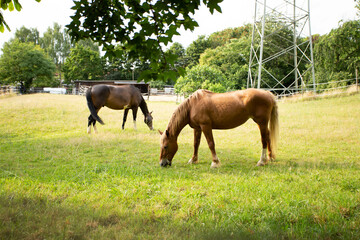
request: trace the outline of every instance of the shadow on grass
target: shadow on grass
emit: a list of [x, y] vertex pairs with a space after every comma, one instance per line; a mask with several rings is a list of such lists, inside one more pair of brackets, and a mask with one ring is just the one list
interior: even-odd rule
[[[296, 219], [292, 219], [288, 216], [279, 214], [275, 217], [269, 209], [262, 209], [260, 205], [255, 209], [251, 208], [248, 215], [244, 214], [236, 204], [239, 199], [232, 200], [232, 205], [228, 207], [227, 212], [220, 208], [216, 209], [218, 197], [222, 198], [223, 203], [227, 204], [226, 195], [218, 196], [216, 191], [221, 190], [218, 183], [209, 181], [209, 179], [224, 181], [221, 186], [237, 191], [232, 182], [239, 176], [241, 180], [266, 175], [282, 180], [281, 173], [294, 174], [288, 170], [291, 166], [293, 172], [317, 170], [321, 168], [334, 169], [341, 167], [333, 163], [318, 166], [304, 165], [280, 160], [262, 168], [255, 167], [256, 162], [248, 159], [253, 159], [255, 154], [240, 146], [236, 155], [226, 149], [219, 148], [223, 165], [218, 169], [210, 169], [210, 152], [205, 144], [200, 150], [201, 163], [194, 165], [187, 165], [184, 156], [192, 156], [192, 144], [182, 144], [172, 167], [165, 169], [158, 167], [159, 144], [144, 142], [139, 147], [139, 141], [134, 139], [107, 141], [86, 138], [86, 140], [70, 142], [66, 138], [51, 142], [39, 139], [24, 151], [21, 158], [9, 152], [7, 158], [12, 160], [0, 167], [6, 171], [1, 173], [2, 179], [18, 179], [20, 193], [25, 185], [21, 178], [32, 180], [26, 184], [48, 183], [50, 186], [55, 183], [55, 188], [48, 187], [48, 191], [56, 191], [56, 183], [61, 183], [74, 194], [92, 195], [101, 188], [114, 190], [114, 196], [99, 194], [102, 199], [108, 198], [111, 203], [103, 207], [95, 206], [94, 201], [80, 198], [74, 202], [61, 200], [63, 192], [58, 199], [52, 200], [41, 189], [32, 197], [24, 197], [16, 191], [2, 191], [0, 198], [0, 238], [7, 239], [267, 239], [302, 238], [306, 232], [309, 238], [347, 237], [358, 234], [346, 224], [342, 227], [334, 226], [320, 215], [316, 217], [310, 214], [298, 215]], [[172, 210], [171, 205], [167, 205], [166, 200], [156, 199], [158, 195], [171, 198], [170, 203], [184, 204], [183, 211]], [[343, 208], [344, 216], [357, 223], [357, 215], [352, 213], [359, 208]], [[343, 186], [348, 191], [357, 192], [360, 186], [357, 181]], [[131, 206], [137, 201], [149, 205], [139, 209]], [[168, 180], [165, 193], [155, 193], [164, 189], [161, 184]], [[200, 198], [203, 207], [193, 207]], [[189, 187], [180, 194], [176, 193], [185, 187]], [[236, 220], [229, 219], [232, 214], [236, 215]], [[117, 203], [125, 205], [118, 208], [114, 207]], [[140, 197], [149, 193], [151, 198]], [[195, 182], [194, 189], [187, 186]], [[215, 195], [206, 196], [208, 190]], [[328, 231], [325, 227], [332, 227], [334, 231]], [[311, 226], [309, 233], [303, 230]], [[195, 216], [187, 210], [196, 212]], [[208, 199], [217, 199], [211, 203]], [[281, 213], [283, 209], [275, 209]], [[337, 223], [343, 223], [342, 218]], [[126, 186], [121, 189], [118, 185]], [[308, 212], [314, 211], [309, 207]]]
[[[261, 230], [251, 230], [260, 226], [236, 223], [231, 226], [221, 226], [193, 221], [181, 222], [174, 220], [171, 216], [159, 217], [149, 212], [139, 213], [120, 213], [99, 208], [95, 209], [85, 205], [67, 206], [60, 205], [55, 201], [50, 201], [45, 198], [27, 198], [10, 194], [1, 194], [0, 199], [0, 239], [7, 239], [122, 239], [245, 239], [331, 239], [338, 238], [343, 239], [352, 238], [359, 235], [357, 228], [349, 229], [340, 227], [331, 223], [327, 224], [328, 229], [322, 229], [321, 222], [321, 216], [303, 215], [286, 222], [287, 217], [269, 218], [260, 223], [266, 226]], [[295, 229], [300, 225], [309, 226], [304, 229]]]
[[[183, 223], [175, 222], [169, 217], [160, 217], [147, 213], [142, 214], [109, 212], [107, 209], [94, 209], [85, 205], [79, 206], [61, 206], [55, 201], [50, 201], [45, 198], [26, 198], [9, 194], [10, 195], [0, 195], [0, 238], [3, 239], [257, 239], [252, 231], [245, 229], [220, 229], [208, 228], [196, 223]], [[263, 237], [268, 236], [272, 236], [270, 232], [261, 234]]]

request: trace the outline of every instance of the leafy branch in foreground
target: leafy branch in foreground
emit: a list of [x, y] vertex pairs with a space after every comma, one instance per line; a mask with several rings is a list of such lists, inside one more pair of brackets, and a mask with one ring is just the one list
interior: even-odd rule
[[[75, 5], [71, 8], [75, 10], [75, 14], [72, 18], [72, 22], [68, 25], [69, 33], [74, 40], [89, 38], [103, 46], [103, 50], [106, 51], [106, 57], [120, 57], [126, 51], [130, 59], [143, 61], [150, 64], [150, 69], [142, 72], [138, 80], [143, 80], [148, 81], [153, 79], [166, 80], [184, 72], [182, 68], [174, 68], [174, 66], [177, 56], [169, 52], [163, 52], [162, 47], [172, 41], [173, 35], [179, 35], [178, 30], [182, 27], [186, 30], [192, 30], [199, 25], [192, 17], [201, 4], [200, 0], [175, 1], [171, 0], [157, 1], [148, 0], [144, 1], [134, 0], [123, 0], [119, 1], [105, 0], [94, 0], [90, 2], [84, 0], [74, 1]], [[221, 12], [219, 4], [223, 0], [204, 0], [202, 1], [212, 14], [215, 10]], [[118, 44], [122, 48], [115, 48]]]
[[[18, 11], [21, 11], [22, 7], [18, 0], [0, 0], [0, 9], [12, 11], [15, 9]], [[1, 11], [0, 12], [0, 32], [2, 32], [2, 34], [5, 30], [5, 26], [8, 31], [11, 31], [10, 28], [6, 22]], [[36, 0], [35, 1], [39, 2], [42, 0]]]

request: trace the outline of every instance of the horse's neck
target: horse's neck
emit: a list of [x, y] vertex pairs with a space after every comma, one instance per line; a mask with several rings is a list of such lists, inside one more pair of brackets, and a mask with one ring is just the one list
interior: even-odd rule
[[186, 109], [182, 109], [181, 111], [177, 110], [172, 116], [170, 120], [167, 129], [170, 131], [170, 135], [171, 134], [177, 138], [183, 128], [188, 124], [189, 124], [189, 110], [188, 108]]
[[142, 112], [145, 116], [149, 113], [146, 102], [145, 101], [142, 96], [142, 99], [139, 105]]

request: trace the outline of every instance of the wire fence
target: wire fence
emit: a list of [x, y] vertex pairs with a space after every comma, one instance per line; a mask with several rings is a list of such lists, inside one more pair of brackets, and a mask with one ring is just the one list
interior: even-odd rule
[[359, 87], [358, 79], [354, 78], [350, 79], [345, 79], [336, 81], [322, 82], [315, 83], [315, 87], [313, 83], [306, 84], [298, 87], [298, 88], [293, 87], [283, 88], [269, 88], [265, 89], [268, 90], [274, 93], [278, 98], [289, 97], [295, 95], [297, 95], [311, 92], [314, 94], [312, 95], [320, 94], [324, 95], [328, 92], [333, 92], [337, 90], [344, 90], [349, 88], [353, 86], [356, 86], [356, 91], [358, 91]]
[[[290, 97], [295, 95], [299, 95], [311, 92], [315, 95], [318, 94], [326, 95], [328, 92], [329, 96], [332, 92], [339, 90], [343, 91], [353, 86], [356, 86], [356, 91], [359, 91], [359, 84], [357, 78], [350, 79], [345, 79], [336, 81], [322, 82], [315, 83], [315, 87], [313, 83], [300, 86], [297, 88], [293, 87], [283, 88], [262, 88], [268, 90], [274, 93], [279, 98]], [[0, 95], [12, 94], [16, 94], [20, 93], [19, 88], [12, 86], [0, 86]], [[47, 92], [39, 88], [34, 89], [29, 93], [34, 93]], [[71, 91], [66, 94], [72, 94]]]

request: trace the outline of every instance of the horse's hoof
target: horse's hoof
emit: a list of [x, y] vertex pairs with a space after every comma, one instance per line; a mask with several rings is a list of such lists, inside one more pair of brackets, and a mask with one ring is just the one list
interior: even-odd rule
[[198, 160], [194, 161], [193, 162], [193, 158], [191, 158], [188, 162], [187, 164], [197, 164], [198, 162]]
[[221, 162], [212, 162], [211, 167], [212, 168], [219, 168], [221, 164], [219, 163]]
[[259, 161], [256, 166], [265, 166], [265, 163], [261, 161]]

